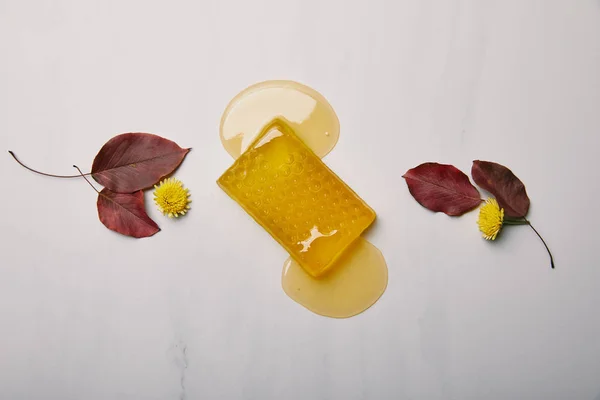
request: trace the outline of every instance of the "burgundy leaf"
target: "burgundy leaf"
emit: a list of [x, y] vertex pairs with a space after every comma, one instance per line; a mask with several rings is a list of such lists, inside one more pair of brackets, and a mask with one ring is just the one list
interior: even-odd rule
[[123, 193], [131, 193], [142, 189], [151, 187], [165, 176], [173, 172], [183, 160], [190, 149], [183, 149], [174, 142], [156, 135], [145, 133], [125, 133], [112, 138], [104, 145], [94, 159], [91, 172], [94, 179], [105, 187], [114, 192]]
[[403, 176], [407, 183], [410, 192], [415, 199], [423, 206], [435, 212], [443, 212], [448, 215], [454, 216], [458, 216], [477, 207], [482, 202], [478, 191], [470, 182], [468, 176], [453, 166], [449, 165], [434, 163], [425, 163], [407, 171]]
[[160, 230], [156, 223], [147, 215], [144, 206], [144, 196], [142, 191], [138, 191], [130, 194], [116, 193], [104, 188], [98, 195], [97, 205], [99, 218], [102, 223], [109, 229], [125, 235], [140, 238], [152, 236]]
[[493, 195], [497, 200], [501, 208], [503, 208], [506, 216], [519, 218], [523, 217], [527, 214], [530, 204], [530, 200], [527, 195], [525, 187], [521, 180], [515, 176], [513, 172], [505, 166], [493, 162], [474, 160], [471, 173], [476, 184]]

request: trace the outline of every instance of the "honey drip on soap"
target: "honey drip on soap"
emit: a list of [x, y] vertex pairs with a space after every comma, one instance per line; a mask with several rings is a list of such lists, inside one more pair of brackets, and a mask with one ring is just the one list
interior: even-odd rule
[[365, 311], [379, 299], [386, 289], [388, 280], [388, 269], [382, 253], [372, 244], [360, 236], [332, 268], [330, 272], [318, 279], [312, 277], [302, 269], [299, 264], [289, 257], [284, 264], [282, 279], [282, 286], [287, 295], [295, 301], [316, 314], [336, 318], [348, 318]]
[[313, 89], [297, 82], [277, 80], [262, 82], [249, 87], [237, 95], [228, 105], [222, 117], [220, 127], [220, 137], [224, 147], [233, 158], [238, 158], [248, 147], [267, 124], [276, 118], [280, 118], [286, 121], [294, 131], [313, 152], [321, 158], [331, 151], [338, 141], [339, 133], [339, 121], [332, 107], [322, 95]]
[[[333, 109], [324, 97], [313, 89], [293, 81], [265, 81], [249, 87], [237, 95], [228, 105], [222, 117], [220, 127], [220, 138], [225, 149], [234, 159], [238, 158], [249, 146], [266, 125], [277, 118], [283, 119], [317, 156], [322, 157], [329, 153], [336, 145], [340, 132], [339, 121]], [[344, 253], [327, 274], [317, 279], [312, 277], [296, 262], [290, 257], [285, 261], [282, 276], [282, 286], [286, 294], [295, 301], [316, 314], [336, 318], [348, 318], [363, 312], [374, 304], [381, 296], [387, 287], [388, 277], [387, 263], [379, 249], [360, 236]], [[321, 240], [315, 237], [315, 241]]]

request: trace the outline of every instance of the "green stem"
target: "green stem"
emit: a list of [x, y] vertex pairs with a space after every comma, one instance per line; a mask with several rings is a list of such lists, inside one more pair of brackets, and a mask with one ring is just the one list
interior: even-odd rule
[[29, 167], [20, 161], [13, 152], [9, 150], [9, 154], [15, 159], [15, 161], [23, 167], [35, 173], [46, 176], [58, 178], [77, 178], [81, 176], [85, 177], [86, 175], [90, 175], [90, 173], [78, 175], [58, 175], [41, 172]]
[[518, 220], [504, 219], [503, 224], [508, 225], [530, 225], [529, 222], [527, 222], [522, 220]]

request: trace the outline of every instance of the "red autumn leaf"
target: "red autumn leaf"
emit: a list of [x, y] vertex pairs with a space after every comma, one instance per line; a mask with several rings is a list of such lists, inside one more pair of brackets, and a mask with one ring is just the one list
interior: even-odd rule
[[471, 173], [476, 184], [494, 196], [501, 208], [503, 208], [506, 216], [518, 218], [523, 217], [527, 214], [530, 204], [530, 200], [527, 195], [525, 187], [521, 180], [515, 176], [513, 172], [505, 166], [493, 162], [474, 160]]
[[104, 188], [98, 195], [97, 205], [99, 218], [102, 223], [109, 229], [125, 235], [140, 238], [152, 236], [160, 230], [157, 224], [147, 215], [144, 205], [144, 196], [142, 191], [128, 194], [120, 193], [116, 193]]
[[481, 201], [480, 195], [478, 191], [470, 182], [468, 176], [453, 166], [449, 165], [434, 163], [425, 163], [407, 171], [403, 176], [407, 183], [410, 192], [415, 199], [423, 206], [434, 212], [443, 212], [448, 215], [454, 216], [458, 216], [477, 207]]
[[104, 145], [94, 159], [91, 172], [94, 179], [105, 187], [114, 192], [123, 193], [132, 193], [139, 190], [151, 187], [165, 176], [173, 172], [183, 160], [190, 149], [183, 149], [174, 142], [156, 135], [145, 133], [125, 133], [112, 138]]

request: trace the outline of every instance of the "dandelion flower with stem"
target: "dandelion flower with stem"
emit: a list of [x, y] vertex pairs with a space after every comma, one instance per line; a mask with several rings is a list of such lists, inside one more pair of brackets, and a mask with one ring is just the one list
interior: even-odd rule
[[551, 263], [551, 267], [555, 268], [553, 257], [548, 246], [540, 234], [524, 216], [519, 219], [508, 218], [504, 216], [504, 210], [499, 205], [496, 199], [492, 198], [488, 198], [480, 209], [479, 218], [477, 222], [483, 237], [487, 240], [495, 240], [500, 231], [504, 225], [529, 225], [543, 243], [549, 255]]
[[184, 188], [182, 182], [174, 178], [167, 178], [159, 183], [159, 185], [155, 185], [154, 196], [154, 200], [157, 206], [162, 213], [169, 216], [170, 218], [185, 215], [190, 208], [189, 189]]

